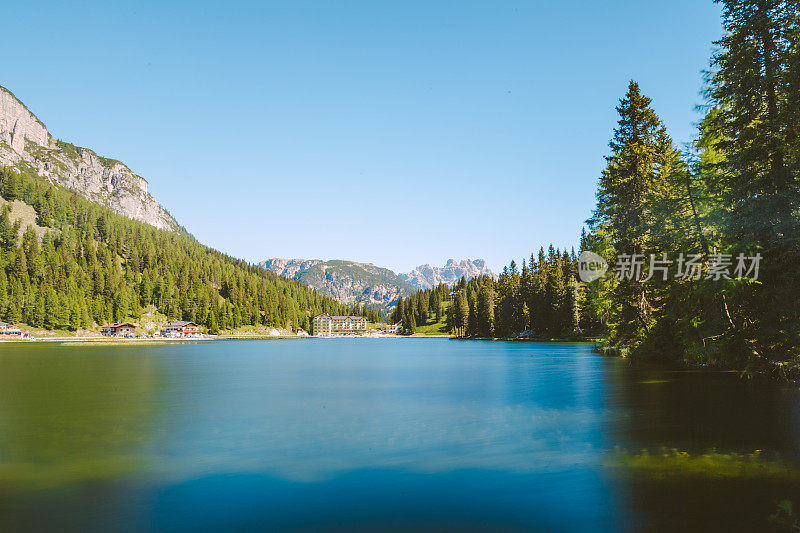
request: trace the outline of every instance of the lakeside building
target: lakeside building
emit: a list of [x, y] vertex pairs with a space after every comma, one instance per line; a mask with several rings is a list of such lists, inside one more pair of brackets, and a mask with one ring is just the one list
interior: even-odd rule
[[199, 327], [196, 323], [187, 321], [173, 321], [166, 324], [164, 329], [162, 332], [162, 336], [167, 337], [199, 337], [202, 335], [200, 331]]
[[21, 329], [11, 324], [3, 322], [0, 322], [0, 339], [6, 338], [22, 338], [22, 333]]
[[320, 315], [315, 316], [313, 320], [313, 336], [320, 336], [359, 335], [367, 333], [367, 320], [365, 317], [353, 316], [333, 316], [325, 313]]
[[129, 338], [134, 336], [136, 326], [131, 323], [113, 323], [102, 326], [102, 334], [111, 337], [124, 337]]
[[383, 324], [381, 329], [384, 333], [391, 334], [398, 334], [400, 331], [400, 324]]

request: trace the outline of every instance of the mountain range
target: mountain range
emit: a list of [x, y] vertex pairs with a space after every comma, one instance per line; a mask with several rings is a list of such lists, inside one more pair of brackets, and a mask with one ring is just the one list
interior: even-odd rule
[[444, 267], [434, 267], [428, 264], [419, 266], [408, 273], [397, 274], [389, 269], [376, 266], [372, 264], [341, 260], [293, 259], [272, 258], [259, 263], [260, 266], [277, 274], [298, 281], [342, 302], [382, 308], [387, 308], [396, 305], [399, 298], [408, 296], [417, 290], [431, 288], [442, 283], [452, 285], [463, 277], [469, 279], [482, 275], [496, 276], [482, 259], [457, 261], [449, 259]]
[[446, 263], [444, 267], [434, 267], [428, 264], [420, 265], [407, 274], [399, 274], [399, 277], [406, 282], [420, 289], [429, 289], [443, 283], [451, 286], [456, 283], [464, 276], [467, 280], [476, 277], [486, 275], [496, 277], [495, 273], [488, 267], [483, 259], [470, 260], [469, 259], [458, 262], [450, 258]]
[[8, 90], [0, 87], [0, 321], [22, 325], [39, 330], [97, 331], [101, 324], [124, 321], [139, 324], [145, 332], [171, 319], [196, 322], [212, 333], [232, 331], [270, 335], [310, 329], [312, 317], [321, 313], [346, 314], [349, 307], [294, 280], [290, 280], [199, 243], [149, 194], [147, 182], [121, 162], [100, 156], [92, 150], [54, 139], [42, 122]]
[[[0, 168], [9, 168], [26, 175], [35, 176], [55, 186], [70, 190], [118, 214], [150, 225], [158, 229], [185, 232], [164, 207], [149, 193], [148, 182], [120, 161], [104, 157], [92, 150], [54, 138], [42, 121], [8, 89], [0, 86]], [[449, 260], [444, 267], [434, 267], [427, 264], [419, 266], [408, 273], [397, 274], [391, 270], [367, 263], [339, 260], [276, 259], [262, 261], [259, 266], [277, 274], [297, 281], [341, 302], [386, 308], [395, 305], [400, 297], [408, 296], [417, 290], [430, 288], [442, 283], [454, 285], [462, 276], [468, 279], [481, 275], [495, 275], [482, 260]]]

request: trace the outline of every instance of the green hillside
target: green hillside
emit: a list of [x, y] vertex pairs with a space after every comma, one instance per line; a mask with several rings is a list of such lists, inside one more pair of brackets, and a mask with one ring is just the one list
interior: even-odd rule
[[346, 315], [351, 309], [300, 284], [202, 245], [186, 232], [162, 230], [117, 214], [70, 191], [53, 185], [38, 176], [19, 173], [9, 168], [0, 168], [0, 196], [4, 200], [0, 206], [0, 320], [48, 329], [87, 329], [109, 321], [137, 320], [145, 308], [152, 307], [172, 319], [193, 320], [213, 332], [251, 325], [310, 329], [310, 317], [322, 311]]
[[417, 324], [413, 333], [425, 335], [441, 335], [450, 336], [451, 333], [447, 323], [447, 316], [448, 310], [451, 305], [451, 301], [445, 301], [441, 303], [441, 311], [439, 315], [429, 313], [424, 320], [424, 324]]

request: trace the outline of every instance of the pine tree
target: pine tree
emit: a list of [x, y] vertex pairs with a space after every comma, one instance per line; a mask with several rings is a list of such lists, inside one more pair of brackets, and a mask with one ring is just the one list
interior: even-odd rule
[[[607, 158], [607, 166], [601, 176], [597, 195], [598, 204], [590, 223], [596, 233], [607, 236], [613, 247], [613, 255], [643, 258], [654, 251], [650, 247], [653, 243], [647, 240], [651, 230], [659, 222], [654, 219], [649, 200], [664, 179], [662, 163], [674, 155], [675, 150], [660, 119], [650, 106], [651, 100], [642, 94], [637, 83], [631, 80], [627, 93], [618, 106], [619, 121], [610, 145], [611, 153]], [[613, 284], [609, 310], [610, 340], [613, 344], [636, 345], [653, 325], [653, 309], [647, 285], [642, 283], [635, 268], [630, 268], [626, 277]]]
[[492, 337], [494, 334], [495, 310], [495, 294], [491, 283], [485, 283], [481, 286], [477, 304], [477, 334], [482, 337]]
[[3, 205], [0, 209], [0, 249], [6, 252], [12, 251], [16, 247], [17, 236], [10, 218], [10, 210], [8, 205]]
[[469, 313], [470, 313], [468, 301], [463, 292], [459, 292], [456, 298], [455, 305], [453, 306], [455, 309], [455, 322], [456, 332], [462, 337], [467, 335], [467, 330], [469, 323]]

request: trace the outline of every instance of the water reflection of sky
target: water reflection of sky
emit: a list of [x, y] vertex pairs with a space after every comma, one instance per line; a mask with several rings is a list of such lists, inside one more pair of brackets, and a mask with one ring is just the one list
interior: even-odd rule
[[[323, 353], [308, 351], [309, 344], [293, 342], [202, 346], [197, 353], [183, 355], [176, 349], [165, 361], [168, 384], [159, 434], [150, 447], [155, 459], [171, 469], [208, 471], [262, 471], [291, 480], [318, 481], [344, 471], [368, 468], [397, 468], [430, 473], [466, 469], [485, 469], [515, 472], [556, 471], [597, 464], [602, 441], [603, 381], [596, 366], [603, 363], [584, 346], [550, 345], [532, 352], [530, 345], [520, 344], [401, 340], [315, 342], [312, 346]], [[233, 347], [238, 364], [230, 366], [230, 355], [216, 353]]]
[[665, 446], [696, 452], [710, 449], [747, 453], [759, 449], [798, 459], [798, 390], [742, 382], [734, 375], [629, 366], [627, 362], [595, 356], [588, 345], [381, 339], [240, 342], [161, 346], [103, 347], [13, 346], [0, 354], [0, 529], [50, 529], [56, 524], [82, 530], [374, 530], [611, 530], [656, 527], [669, 530], [743, 525], [758, 529], [777, 501], [799, 490], [794, 478], [720, 482], [707, 479], [658, 480], [609, 465], [609, 453], [618, 446], [633, 452]]

